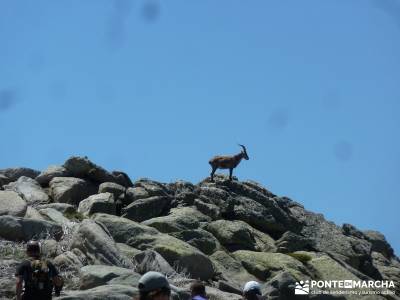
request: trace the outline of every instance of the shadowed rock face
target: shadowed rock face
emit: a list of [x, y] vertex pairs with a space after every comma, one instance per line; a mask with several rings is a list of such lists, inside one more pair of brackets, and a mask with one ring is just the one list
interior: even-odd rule
[[[143, 273], [150, 270], [157, 270], [167, 274], [171, 283], [179, 287], [173, 294], [173, 299], [188, 299], [188, 287], [193, 279], [207, 280], [207, 290], [214, 299], [241, 299], [240, 293], [246, 281], [255, 280], [261, 282], [263, 292], [268, 298], [277, 300], [294, 299], [294, 282], [301, 280], [335, 280], [339, 279], [400, 281], [400, 261], [382, 234], [373, 230], [362, 231], [349, 224], [339, 226], [325, 219], [323, 215], [308, 211], [301, 204], [286, 197], [277, 196], [255, 181], [229, 181], [227, 176], [216, 174], [212, 183], [208, 178], [197, 184], [183, 181], [164, 183], [144, 178], [133, 181], [123, 171], [108, 171], [84, 157], [71, 157], [61, 166], [51, 166], [42, 172], [26, 168], [0, 169], [0, 284], [0, 294], [13, 298], [13, 276], [17, 262], [25, 256], [24, 243], [35, 236], [42, 241], [44, 254], [53, 259], [66, 277], [65, 294], [59, 299], [130, 299], [137, 294], [137, 281]], [[388, 296], [374, 295], [375, 299], [395, 299]], [[356, 299], [346, 295], [336, 299]], [[400, 286], [396, 286], [396, 292], [400, 293]]]

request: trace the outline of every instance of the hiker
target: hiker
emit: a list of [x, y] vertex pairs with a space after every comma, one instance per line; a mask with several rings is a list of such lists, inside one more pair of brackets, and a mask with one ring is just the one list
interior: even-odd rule
[[26, 248], [26, 252], [29, 259], [24, 261], [20, 264], [18, 266], [16, 270], [16, 300], [47, 300], [52, 299], [52, 292], [54, 286], [56, 296], [59, 296], [63, 285], [63, 280], [55, 267], [51, 262], [41, 258], [40, 247], [39, 243], [36, 241], [28, 241]]
[[243, 289], [243, 299], [248, 300], [263, 300], [260, 284], [258, 282], [254, 281], [250, 281], [246, 283]]
[[139, 292], [139, 296], [138, 300], [169, 300], [171, 293], [171, 288], [167, 279], [164, 275], [158, 272], [150, 271], [142, 276], [139, 281], [138, 286]]
[[205, 285], [200, 281], [194, 281], [190, 286], [191, 296], [191, 300], [206, 300], [208, 299], [206, 293]]

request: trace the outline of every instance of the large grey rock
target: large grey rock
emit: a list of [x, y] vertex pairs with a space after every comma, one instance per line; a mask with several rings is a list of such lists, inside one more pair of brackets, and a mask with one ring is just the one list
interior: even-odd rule
[[27, 208], [27, 203], [16, 193], [12, 191], [0, 191], [0, 216], [3, 215], [9, 215], [13, 216], [22, 217], [25, 215]]
[[160, 183], [146, 178], [142, 178], [135, 182], [134, 181], [133, 187], [127, 189], [126, 192], [126, 198], [125, 196], [126, 205], [138, 200], [155, 196], [163, 197], [169, 195], [169, 191], [167, 187]]
[[235, 294], [240, 295], [242, 295], [242, 289], [241, 287], [234, 284], [234, 283], [223, 280], [219, 280], [217, 283], [217, 288], [221, 291]]
[[150, 194], [142, 187], [131, 187], [126, 190], [125, 200], [124, 204], [127, 205], [128, 205], [135, 201], [140, 199], [149, 198], [150, 196]]
[[269, 208], [258, 202], [250, 198], [242, 196], [237, 196], [234, 201], [233, 214], [234, 218], [245, 222], [262, 231], [271, 233], [276, 235], [286, 231], [286, 226], [277, 220], [271, 212]]
[[20, 262], [14, 259], [5, 259], [1, 258], [0, 261], [0, 268], [1, 272], [0, 281], [0, 299], [14, 299], [15, 295], [15, 271]]
[[141, 187], [145, 189], [149, 195], [150, 196], [165, 196], [169, 195], [171, 191], [168, 190], [168, 185], [163, 184], [159, 182], [145, 178], [141, 178], [133, 183], [133, 187]]
[[57, 224], [52, 222], [33, 219], [22, 218], [10, 216], [0, 216], [0, 237], [12, 241], [28, 241], [34, 238], [38, 239], [41, 238], [45, 238], [49, 235], [53, 237], [57, 240], [59, 240], [63, 234], [62, 227]]
[[264, 233], [253, 228], [249, 225], [242, 221], [238, 221], [218, 220], [208, 224], [205, 229], [209, 231], [218, 239], [220, 243], [230, 251], [235, 251], [241, 249], [245, 250], [262, 251], [275, 251], [276, 249], [274, 241], [271, 237]]
[[5, 185], [11, 182], [11, 179], [10, 179], [6, 176], [5, 175], [0, 173], [0, 189]]
[[48, 203], [50, 204], [39, 205], [35, 207], [38, 209], [45, 209], [49, 208], [54, 209], [62, 213], [63, 214], [73, 214], [77, 212], [77, 209], [73, 205], [65, 203]]
[[261, 280], [266, 281], [279, 273], [283, 271], [289, 272], [292, 276], [298, 280], [310, 279], [310, 274], [304, 266], [300, 261], [288, 255], [280, 253], [273, 253], [257, 252], [242, 250], [240, 250], [233, 253], [233, 256], [242, 263], [243, 266], [252, 274]]
[[16, 182], [12, 182], [4, 187], [5, 190], [13, 191], [17, 193], [28, 203], [32, 205], [47, 203], [49, 202], [49, 197], [46, 193], [41, 187], [34, 179], [25, 176], [21, 176]]
[[[400, 282], [400, 261], [395, 257], [388, 258], [383, 254], [382, 253], [373, 251], [371, 255], [373, 264], [379, 271], [383, 278], [381, 279], [386, 280], [387, 280], [395, 282]], [[395, 290], [398, 296], [399, 294], [400, 296], [400, 287], [397, 283], [396, 286]]]
[[110, 173], [103, 168], [97, 165], [92, 162], [86, 157], [79, 157], [73, 156], [66, 161], [63, 166], [73, 177], [88, 179], [92, 181], [100, 183], [107, 182], [114, 182], [115, 180], [111, 173]]
[[136, 249], [145, 250], [151, 249], [157, 252], [172, 266], [180, 271], [184, 269], [195, 278], [200, 278], [206, 280], [212, 278], [214, 272], [212, 264], [208, 257], [197, 249], [187, 243], [166, 234], [159, 233], [156, 229], [135, 222], [124, 218], [103, 214], [94, 214], [92, 217], [95, 221], [104, 225], [113, 237], [115, 241], [126, 244]]
[[149, 271], [155, 271], [160, 272], [164, 274], [174, 274], [175, 271], [170, 265], [160, 254], [155, 251], [151, 250], [145, 250], [135, 255], [134, 259], [136, 271], [143, 274]]
[[87, 264], [87, 259], [85, 255], [78, 249], [75, 248], [70, 251], [66, 251], [60, 254], [56, 257], [54, 258], [53, 262], [56, 267], [60, 270], [73, 270], [77, 271], [81, 269], [83, 266]]
[[285, 271], [278, 274], [271, 279], [265, 286], [263, 295], [266, 299], [273, 300], [291, 300], [296, 298], [295, 293], [294, 295], [296, 280], [289, 272], [285, 272]]
[[210, 203], [205, 202], [199, 199], [194, 199], [193, 202], [194, 205], [199, 211], [208, 216], [213, 220], [216, 220], [221, 218], [221, 211], [219, 207], [217, 205]]
[[194, 201], [197, 197], [197, 195], [195, 193], [191, 192], [180, 192], [180, 193], [175, 195], [171, 203], [171, 207], [179, 207], [192, 206], [194, 205]]
[[119, 251], [131, 261], [133, 260], [134, 256], [142, 252], [142, 251], [129, 246], [123, 243], [116, 243], [116, 245]]
[[211, 221], [209, 217], [203, 214], [196, 209], [192, 207], [183, 207], [181, 208], [177, 208], [171, 209], [170, 213], [166, 216], [158, 217], [147, 220], [142, 223], [145, 225], [150, 226], [155, 228], [164, 233], [168, 233], [191, 229], [195, 229], [199, 227], [201, 222], [206, 222]]
[[394, 256], [394, 250], [386, 240], [385, 236], [381, 233], [377, 231], [369, 230], [368, 230], [363, 232], [363, 233], [368, 241], [372, 244], [372, 251], [379, 252], [386, 256], [388, 258]]
[[139, 295], [137, 288], [125, 285], [113, 284], [103, 285], [91, 289], [80, 291], [67, 291], [65, 296], [58, 297], [57, 299], [62, 300], [98, 300], [102, 299], [113, 300], [131, 300]]
[[137, 273], [130, 269], [112, 266], [98, 265], [89, 265], [81, 268], [80, 289], [85, 290], [93, 288], [99, 286], [107, 284], [109, 281], [113, 280], [114, 284], [118, 277], [122, 277], [125, 279], [127, 276], [131, 280], [130, 285], [137, 287], [141, 275]]
[[40, 173], [35, 179], [41, 186], [48, 186], [50, 181], [54, 178], [57, 177], [67, 177], [71, 176], [70, 172], [68, 172], [68, 170], [62, 166], [51, 165], [45, 170]]
[[167, 185], [168, 189], [176, 195], [185, 192], [193, 192], [196, 187], [190, 182], [182, 180], [178, 180], [178, 181], [171, 183], [170, 183]]
[[103, 213], [116, 215], [116, 206], [113, 194], [107, 192], [90, 196], [86, 199], [82, 200], [79, 204], [78, 211], [84, 215], [88, 216], [95, 213]]
[[[198, 190], [199, 198], [194, 200], [194, 204], [200, 211], [209, 216], [215, 219], [223, 217], [232, 217], [233, 203], [229, 193], [223, 189], [218, 188], [213, 186], [201, 186]], [[227, 216], [226, 212], [230, 209], [229, 214], [231, 215]]]
[[284, 233], [280, 239], [276, 241], [276, 246], [278, 247], [277, 251], [283, 253], [287, 253], [304, 250], [308, 251], [313, 249], [313, 244], [312, 240], [301, 235], [288, 231]]
[[302, 223], [301, 235], [307, 238], [311, 243], [314, 250], [327, 253], [333, 253], [338, 256], [344, 261], [356, 269], [360, 269], [369, 258], [371, 253], [371, 243], [366, 240], [350, 236], [344, 235], [342, 229], [332, 222], [326, 221], [322, 214], [316, 214], [305, 210], [297, 205], [290, 208], [292, 216]]
[[16, 168], [9, 168], [0, 170], [0, 174], [4, 175], [4, 177], [8, 178], [10, 181], [11, 182], [18, 180], [19, 177], [25, 176], [33, 179], [34, 178], [40, 174], [40, 172], [30, 168], [18, 167]]
[[160, 216], [167, 213], [169, 207], [168, 207], [171, 201], [171, 198], [163, 196], [155, 196], [150, 198], [140, 199], [135, 201], [123, 209], [123, 213], [122, 216], [135, 221], [140, 222], [156, 217]]
[[221, 250], [221, 246], [219, 242], [214, 235], [207, 231], [202, 229], [194, 229], [190, 230], [185, 230], [169, 234], [177, 238], [186, 242], [208, 255], [210, 255], [216, 251]]
[[233, 300], [240, 300], [244, 299], [240, 295], [232, 293], [224, 292], [220, 290], [213, 287], [208, 287], [206, 288], [207, 294], [210, 298], [210, 299], [217, 300], [228, 300], [226, 299]]
[[82, 179], [70, 177], [54, 177], [50, 182], [50, 193], [54, 201], [57, 202], [66, 203], [74, 205], [78, 205], [80, 201], [97, 192], [97, 188], [91, 184], [86, 181]]
[[39, 209], [38, 212], [48, 220], [56, 223], [60, 225], [64, 225], [70, 223], [70, 220], [67, 218], [60, 212], [52, 208], [46, 208], [42, 209]]
[[[273, 198], [277, 195], [274, 194], [259, 183], [255, 181], [251, 180], [246, 180], [241, 183], [246, 187], [250, 188], [253, 190], [255, 190], [264, 196], [271, 198]], [[251, 192], [252, 191], [248, 192], [251, 193]]]
[[99, 188], [98, 193], [109, 193], [113, 194], [114, 198], [116, 199], [125, 193], [126, 188], [123, 186], [119, 184], [112, 182], [104, 182], [99, 185]]
[[215, 183], [210, 183], [204, 180], [200, 185], [200, 200], [205, 203], [209, 203], [215, 205], [220, 208], [222, 216], [226, 218], [243, 220], [254, 227], [275, 237], [279, 237], [285, 231], [290, 230], [297, 232], [299, 226], [297, 220], [289, 215], [284, 209], [280, 207], [279, 203], [275, 200], [274, 195], [261, 187], [251, 182], [240, 182], [236, 180], [231, 181], [222, 179], [218, 178]]
[[112, 171], [112, 175], [114, 178], [116, 183], [125, 187], [126, 188], [134, 186], [131, 180], [128, 175], [124, 172], [118, 171]]
[[360, 230], [358, 229], [354, 226], [350, 224], [346, 223], [345, 222], [342, 226], [342, 231], [344, 235], [351, 236], [362, 239], [365, 239], [366, 237], [364, 233]]
[[221, 279], [228, 282], [237, 287], [242, 287], [244, 282], [255, 280], [259, 280], [255, 276], [251, 274], [242, 266], [241, 262], [237, 260], [229, 254], [224, 251], [215, 251], [210, 257], [216, 269], [216, 275]]
[[350, 272], [333, 259], [325, 254], [321, 256], [312, 258], [307, 264], [310, 269], [312, 270], [314, 275], [320, 280], [334, 280], [338, 278], [344, 278], [350, 280], [361, 280], [356, 276]]
[[[330, 257], [326, 255], [321, 255], [313, 258], [306, 264], [311, 271], [315, 279], [325, 281], [337, 280], [338, 278], [342, 279], [357, 281], [362, 280], [351, 272], [336, 261]], [[346, 295], [346, 300], [355, 300], [361, 297], [358, 295]], [[373, 297], [366, 296], [366, 299], [383, 300], [384, 298], [379, 295], [373, 295]], [[366, 291], [370, 291], [370, 289], [358, 289], [359, 292]], [[336, 290], [341, 290], [340, 288]]]
[[70, 248], [76, 248], [85, 254], [91, 264], [99, 264], [112, 265], [122, 267], [132, 267], [132, 266], [128, 259], [119, 252], [114, 240], [113, 239], [106, 228], [102, 224], [86, 218], [79, 226], [77, 230], [73, 235]]
[[92, 219], [99, 223], [103, 224], [116, 242], [119, 243], [127, 243], [127, 241], [133, 237], [140, 235], [155, 235], [159, 234], [159, 231], [151, 227], [146, 226], [125, 218], [115, 216], [106, 214], [97, 213], [97, 214], [92, 215]]
[[197, 249], [187, 243], [166, 234], [161, 233], [156, 235], [141, 235], [135, 236], [128, 240], [127, 244], [135, 248], [142, 250], [152, 249], [157, 252], [172, 266], [173, 266], [178, 273], [183, 271], [193, 278], [198, 278], [202, 280], [210, 280], [214, 275], [214, 270], [213, 265], [209, 258]]
[[39, 212], [36, 208], [29, 206], [28, 205], [24, 218], [27, 218], [39, 220], [46, 220], [46, 218], [41, 214]]

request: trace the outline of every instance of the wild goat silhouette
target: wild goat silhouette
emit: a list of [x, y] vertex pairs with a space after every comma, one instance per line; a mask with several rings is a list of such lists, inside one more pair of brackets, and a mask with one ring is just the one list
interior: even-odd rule
[[230, 174], [229, 176], [229, 180], [232, 180], [232, 174], [234, 167], [235, 169], [244, 157], [245, 160], [249, 160], [249, 158], [247, 154], [246, 147], [240, 144], [238, 145], [242, 147], [242, 151], [236, 155], [230, 156], [224, 155], [226, 156], [214, 156], [209, 162], [212, 168], [211, 175], [211, 181], [214, 181], [214, 174], [217, 169], [229, 169]]

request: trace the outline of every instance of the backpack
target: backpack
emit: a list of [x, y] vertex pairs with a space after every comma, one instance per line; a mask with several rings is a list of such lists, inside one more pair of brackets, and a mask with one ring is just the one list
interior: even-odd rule
[[37, 291], [42, 291], [49, 290], [50, 286], [51, 286], [50, 277], [50, 270], [46, 261], [37, 259], [38, 260], [32, 260], [31, 263], [32, 274], [31, 277], [29, 284], [31, 288]]

